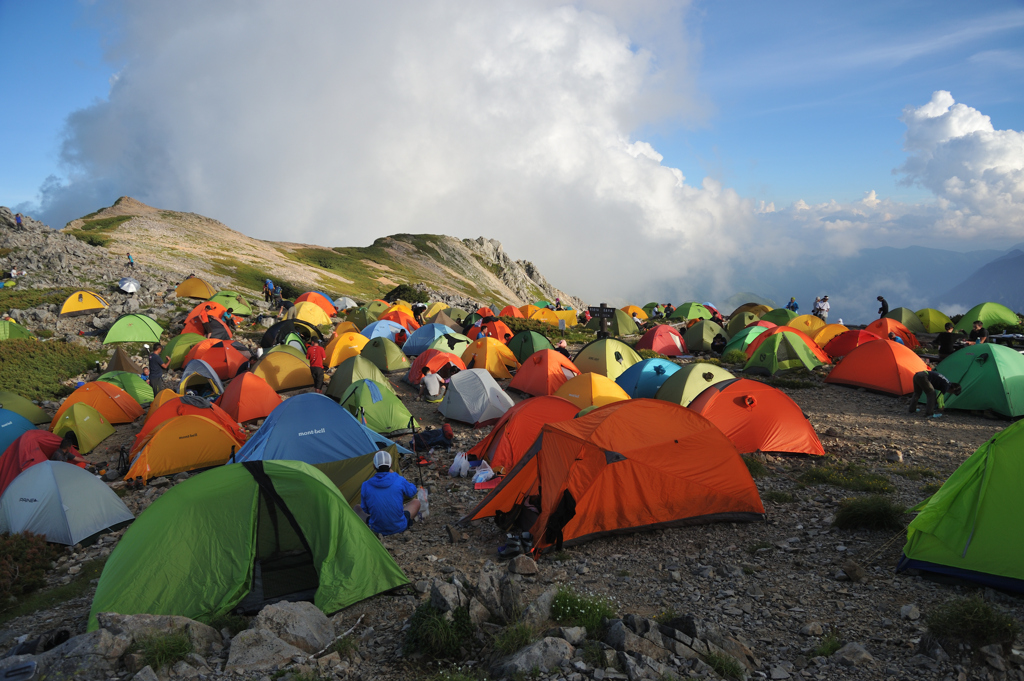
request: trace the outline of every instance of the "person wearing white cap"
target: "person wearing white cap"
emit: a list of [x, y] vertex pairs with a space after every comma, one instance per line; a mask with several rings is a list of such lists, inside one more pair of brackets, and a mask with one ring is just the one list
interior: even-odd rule
[[[420, 500], [416, 498], [417, 488], [400, 475], [391, 471], [392, 457], [387, 451], [381, 450], [374, 455], [373, 464], [377, 473], [361, 485], [361, 510], [367, 515], [367, 522], [371, 530], [378, 534], [386, 536], [404, 532], [410, 526], [420, 510]], [[407, 503], [405, 498], [412, 498]]]

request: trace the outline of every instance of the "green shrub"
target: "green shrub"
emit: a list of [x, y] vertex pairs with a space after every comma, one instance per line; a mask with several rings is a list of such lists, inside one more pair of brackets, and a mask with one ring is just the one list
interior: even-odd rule
[[0, 311], [15, 309], [25, 310], [51, 304], [61, 304], [77, 289], [66, 287], [43, 289], [21, 289], [16, 288], [0, 288]]
[[873, 495], [867, 497], [852, 499], [845, 499], [841, 501], [832, 524], [841, 529], [896, 530], [903, 530], [905, 508], [882, 496]]
[[337, 652], [342, 659], [350, 658], [358, 651], [359, 643], [354, 637], [344, 637], [334, 642], [330, 647], [330, 652]]
[[173, 665], [179, 661], [184, 660], [190, 653], [194, 652], [190, 637], [186, 631], [136, 639], [129, 648], [128, 653], [141, 653], [143, 657], [143, 665], [147, 665], [156, 670]]
[[597, 596], [583, 596], [569, 587], [560, 588], [553, 600], [551, 609], [552, 617], [557, 622], [571, 626], [585, 626], [589, 636], [596, 636], [600, 630], [602, 619], [615, 617], [617, 611], [612, 602], [605, 597]]
[[706, 363], [711, 364], [717, 366], [722, 366], [722, 360], [715, 358], [704, 358], [702, 359], [696, 359], [694, 363]]
[[768, 492], [764, 496], [766, 499], [775, 503], [791, 503], [797, 500], [796, 499], [793, 493], [773, 490]]
[[217, 617], [210, 621], [210, 626], [219, 631], [225, 628], [229, 630], [232, 636], [240, 632], [249, 628], [250, 622], [249, 618], [239, 615], [231, 613], [227, 613]]
[[73, 388], [63, 385], [63, 381], [90, 370], [97, 360], [105, 364], [107, 358], [101, 354], [76, 345], [57, 342], [45, 342], [33, 339], [19, 339], [0, 342], [0, 389], [14, 392], [30, 399], [53, 399], [70, 393]]
[[[90, 560], [82, 563], [80, 572], [66, 584], [61, 584], [49, 589], [39, 590], [26, 594], [15, 603], [8, 598], [6, 602], [0, 602], [0, 626], [13, 619], [65, 604], [74, 599], [85, 596], [93, 591], [95, 581], [101, 576], [107, 557]], [[59, 557], [59, 549], [54, 557]]]
[[811, 657], [829, 657], [841, 648], [842, 644], [836, 632], [830, 631], [811, 652]]
[[704, 656], [704, 660], [716, 673], [725, 678], [742, 679], [745, 673], [745, 668], [733, 655], [710, 652]]
[[14, 249], [12, 248], [0, 248], [0, 257], [5, 257], [12, 253]]
[[678, 613], [673, 608], [667, 608], [656, 615], [653, 619], [661, 625], [665, 625], [679, 617]]
[[494, 647], [504, 655], [508, 655], [517, 651], [531, 643], [537, 638], [536, 633], [532, 627], [524, 623], [515, 623], [507, 626], [494, 637]]
[[384, 295], [383, 299], [389, 303], [393, 303], [399, 300], [404, 300], [410, 303], [421, 303], [425, 304], [429, 302], [429, 296], [426, 291], [420, 290], [406, 284], [400, 284]]
[[799, 480], [806, 484], [829, 484], [851, 490], [875, 493], [889, 493], [893, 491], [892, 485], [884, 476], [868, 472], [863, 467], [853, 464], [848, 464], [844, 466], [828, 465], [813, 467], [800, 476]]
[[46, 339], [54, 337], [54, 331], [50, 329], [43, 328], [39, 328], [35, 330], [35, 334], [37, 337]]
[[458, 608], [453, 613], [453, 619], [450, 623], [441, 611], [432, 606], [428, 601], [417, 608], [410, 620], [410, 626], [406, 634], [404, 648], [407, 654], [419, 652], [428, 657], [435, 658], [444, 658], [453, 657], [458, 654], [460, 646], [472, 636], [473, 627], [466, 608]]
[[580, 325], [569, 328], [565, 331], [564, 335], [560, 334], [557, 328], [543, 322], [513, 317], [501, 317], [500, 319], [507, 325], [514, 334], [525, 330], [534, 331], [549, 338], [557, 335], [559, 339], [563, 338], [569, 343], [588, 343], [596, 338], [595, 332]]
[[112, 239], [109, 234], [117, 230], [120, 225], [132, 219], [135, 216], [114, 216], [106, 218], [84, 220], [83, 224], [79, 229], [71, 231], [71, 235], [84, 242], [94, 246], [106, 247]]
[[992, 644], [1007, 646], [1012, 643], [1021, 630], [1019, 622], [1011, 616], [997, 611], [977, 595], [951, 600], [935, 608], [925, 616], [925, 623], [931, 633], [941, 641], [951, 642], [964, 641], [977, 648]]
[[0, 608], [8, 608], [15, 604], [14, 599], [45, 586], [45, 572], [50, 569], [52, 561], [59, 557], [59, 550], [46, 542], [45, 536], [27, 532], [14, 534], [5, 533], [0, 535]]
[[918, 481], [924, 478], [932, 478], [939, 476], [934, 470], [928, 468], [917, 466], [906, 466], [902, 464], [897, 464], [891, 467], [891, 471], [895, 474], [910, 480]]
[[760, 478], [769, 474], [769, 470], [765, 464], [751, 456], [741, 456], [752, 478]]
[[722, 363], [733, 364], [745, 364], [748, 358], [742, 350], [733, 349], [724, 354], [721, 359]]
[[671, 359], [667, 356], [652, 350], [648, 349], [641, 349], [639, 350], [635, 350], [640, 357], [644, 359]]

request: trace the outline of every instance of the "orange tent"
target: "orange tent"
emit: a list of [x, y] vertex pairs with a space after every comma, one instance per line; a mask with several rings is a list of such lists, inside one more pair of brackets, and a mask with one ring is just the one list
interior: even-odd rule
[[920, 371], [927, 371], [928, 367], [919, 356], [905, 346], [886, 339], [881, 339], [858, 346], [836, 365], [825, 379], [826, 383], [842, 384], [866, 388], [898, 396], [906, 395], [913, 392], [913, 375]]
[[478, 309], [474, 312], [484, 318], [496, 316], [494, 310], [489, 307], [484, 306]]
[[620, 309], [624, 312], [631, 317], [635, 312], [639, 319], [644, 320], [648, 320], [648, 315], [646, 311], [642, 308], [638, 306], [634, 305], [628, 305]]
[[[234, 436], [216, 421], [194, 414], [187, 414], [166, 420], [151, 432], [139, 449], [133, 460], [125, 479], [140, 477], [147, 481], [155, 477], [220, 465], [228, 462], [232, 454], [240, 448]], [[190, 442], [187, 447], [180, 446], [183, 440]]]
[[752, 357], [757, 348], [769, 337], [781, 333], [790, 334], [799, 337], [819, 360], [827, 364], [832, 362], [826, 353], [808, 336], [799, 330], [786, 326], [777, 326], [757, 336], [750, 344], [745, 351], [748, 358]]
[[509, 305], [500, 310], [499, 316], [504, 316], [518, 318], [525, 318], [524, 314], [520, 310], [520, 309], [510, 305]]
[[223, 394], [215, 401], [235, 422], [242, 423], [266, 417], [276, 407], [283, 401], [268, 383], [257, 375], [247, 372], [237, 377], [228, 384]]
[[87, 383], [73, 392], [60, 407], [51, 421], [50, 430], [54, 429], [59, 422], [63, 413], [75, 403], [82, 402], [94, 408], [112, 424], [130, 423], [143, 415], [144, 411], [140, 404], [127, 393], [115, 385], [100, 381]]
[[498, 475], [504, 475], [510, 471], [536, 440], [544, 424], [572, 420], [576, 415], [579, 407], [559, 397], [545, 395], [520, 402], [508, 410], [494, 426], [490, 433], [466, 453], [473, 458], [487, 460]]
[[397, 323], [404, 327], [407, 331], [411, 332], [420, 328], [420, 324], [410, 315], [405, 313], [400, 310], [392, 310], [392, 311], [384, 313], [378, 317], [378, 321], [387, 320]]
[[234, 437], [240, 447], [246, 440], [247, 434], [230, 415], [220, 407], [201, 398], [190, 396], [177, 396], [173, 399], [166, 402], [148, 417], [143, 427], [136, 436], [130, 453], [137, 452], [151, 433], [166, 421], [175, 417], [190, 414], [201, 416], [217, 422]]
[[[204, 327], [204, 323], [208, 317], [216, 320], [220, 320], [221, 316], [226, 312], [226, 308], [219, 303], [211, 301], [205, 301], [197, 305], [186, 317], [184, 327], [181, 333], [196, 333], [205, 336], [206, 332]], [[238, 317], [233, 317], [236, 323], [242, 320]]]
[[465, 370], [467, 367], [460, 357], [454, 354], [434, 349], [428, 349], [417, 356], [410, 369], [407, 375], [407, 382], [417, 387], [421, 380], [423, 367], [429, 367], [433, 373], [437, 373], [446, 365], [450, 364], [456, 367], [460, 370]]
[[872, 341], [881, 339], [878, 335], [868, 331], [858, 329], [854, 329], [843, 333], [829, 341], [824, 347], [826, 354], [833, 358], [843, 357], [847, 355], [859, 346]]
[[201, 359], [204, 352], [217, 343], [222, 342], [222, 339], [212, 338], [206, 338], [190, 348], [182, 362], [183, 367], [188, 365], [188, 363], [195, 359]]
[[600, 374], [585, 372], [563, 384], [554, 394], [568, 400], [576, 405], [580, 410], [593, 406], [600, 406], [619, 401], [630, 400], [628, 393], [611, 379]]
[[337, 366], [349, 358], [360, 354], [361, 350], [369, 341], [366, 337], [357, 331], [349, 331], [335, 335], [325, 349], [326, 361], [326, 367], [333, 367]]
[[673, 357], [684, 356], [687, 352], [683, 336], [673, 326], [666, 324], [659, 324], [647, 331], [634, 347], [635, 350], [647, 349], [668, 356]]
[[173, 390], [165, 388], [155, 395], [153, 401], [150, 405], [146, 414], [146, 418], [144, 422], [148, 422], [155, 412], [164, 404], [169, 401], [181, 397], [178, 393]]
[[228, 341], [218, 341], [201, 353], [198, 357], [210, 365], [221, 380], [228, 380], [236, 376], [241, 368], [249, 360]]
[[487, 332], [487, 336], [494, 338], [506, 345], [514, 334], [508, 326], [502, 321], [496, 319], [493, 321], [483, 322], [479, 327], [475, 325], [471, 326], [466, 330], [465, 335], [474, 341], [486, 328]]
[[345, 320], [340, 322], [335, 328], [334, 331], [335, 334], [340, 335], [347, 332], [351, 332], [358, 333], [360, 328], [353, 323], [353, 322]]
[[314, 292], [305, 292], [296, 298], [294, 302], [296, 303], [308, 301], [314, 303], [323, 310], [328, 317], [333, 317], [337, 316], [337, 311], [330, 300], [320, 293]]
[[836, 337], [849, 330], [846, 326], [839, 324], [827, 324], [819, 329], [811, 335], [814, 341], [824, 350], [826, 344]]
[[462, 355], [462, 359], [467, 368], [485, 369], [496, 379], [512, 378], [509, 369], [516, 369], [520, 366], [518, 361], [508, 347], [500, 341], [494, 338], [487, 337], [478, 339], [465, 348]]
[[534, 313], [541, 308], [531, 304], [521, 306], [518, 308], [524, 317], [524, 318], [530, 319]]
[[526, 358], [508, 386], [528, 394], [537, 396], [553, 394], [567, 381], [578, 376], [581, 372], [570, 360], [560, 353], [549, 349], [545, 349], [535, 352]]
[[920, 343], [914, 334], [905, 326], [897, 320], [889, 318], [882, 318], [873, 322], [865, 327], [865, 331], [871, 332], [883, 339], [887, 339], [890, 332], [894, 333], [903, 340], [906, 347], [912, 350], [920, 345]]
[[688, 407], [711, 421], [732, 441], [740, 453], [765, 452], [800, 453], [823, 456], [825, 452], [815, 431], [799, 406], [788, 396], [778, 389], [761, 382], [740, 378], [720, 382], [706, 388]]
[[536, 441], [507, 477], [460, 523], [510, 512], [529, 497], [541, 511], [530, 530], [534, 538], [534, 552], [580, 543], [603, 536], [630, 533], [640, 530], [722, 521], [750, 521], [763, 519], [764, 510], [755, 485], [735, 446], [707, 419], [679, 405], [658, 400], [638, 399], [610, 405], [573, 420], [544, 425]]

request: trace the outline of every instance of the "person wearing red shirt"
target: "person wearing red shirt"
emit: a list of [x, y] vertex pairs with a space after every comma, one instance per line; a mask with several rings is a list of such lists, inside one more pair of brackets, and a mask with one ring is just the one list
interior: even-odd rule
[[313, 341], [310, 346], [305, 357], [309, 360], [312, 378], [314, 382], [314, 387], [317, 393], [322, 393], [324, 380], [324, 369], [325, 351], [321, 344], [317, 341]]

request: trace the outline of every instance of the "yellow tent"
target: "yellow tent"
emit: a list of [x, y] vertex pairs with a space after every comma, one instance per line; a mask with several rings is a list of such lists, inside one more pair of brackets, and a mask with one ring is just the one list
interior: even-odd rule
[[332, 367], [337, 366], [349, 358], [360, 354], [363, 347], [369, 342], [367, 338], [358, 332], [348, 332], [339, 334], [332, 339], [325, 349], [327, 366]]
[[811, 335], [812, 338], [818, 346], [823, 348], [828, 342], [845, 331], [849, 330], [846, 326], [839, 324], [827, 324], [819, 329]]
[[178, 285], [175, 291], [176, 297], [183, 298], [193, 298], [203, 300], [208, 300], [218, 293], [209, 283], [197, 277], [190, 277]]
[[286, 319], [297, 319], [308, 323], [318, 327], [323, 326], [331, 326], [331, 321], [324, 310], [314, 302], [308, 301], [302, 301], [290, 308], [286, 315]]
[[[225, 464], [241, 445], [220, 423], [198, 415], [184, 415], [172, 418], [157, 426], [147, 438], [133, 461], [125, 479], [132, 479], [140, 476], [145, 480], [160, 476]], [[189, 446], [182, 446], [182, 441], [187, 441]]]
[[509, 368], [516, 369], [520, 366], [518, 361], [509, 348], [495, 338], [489, 337], [483, 337], [476, 340], [466, 347], [461, 357], [467, 368], [486, 369], [495, 379], [512, 378]]
[[59, 316], [64, 317], [73, 316], [91, 313], [107, 308], [109, 305], [106, 300], [97, 294], [89, 291], [81, 290], [74, 292], [65, 300], [60, 309]]
[[287, 352], [266, 353], [253, 368], [252, 373], [266, 381], [268, 385], [278, 393], [286, 390], [312, 386], [313, 381], [308, 362], [304, 359], [300, 359]]
[[518, 308], [525, 318], [529, 319], [534, 313], [540, 309], [536, 306], [531, 304], [527, 304], [522, 306]]
[[559, 320], [565, 320], [566, 324], [566, 328], [572, 328], [578, 324], [578, 317], [576, 312], [572, 310], [564, 310], [560, 311], [554, 311]]
[[424, 315], [424, 319], [430, 321], [439, 313], [450, 308], [450, 306], [441, 302], [436, 302], [429, 305]]
[[559, 318], [554, 311], [544, 308], [546, 309], [538, 309], [528, 318], [531, 320], [543, 322], [556, 327], [558, 326]]
[[415, 316], [412, 310], [408, 305], [397, 302], [389, 307], [383, 314], [394, 311], [399, 311], [405, 313], [411, 317]]
[[601, 406], [614, 402], [630, 399], [629, 395], [614, 381], [600, 374], [587, 372], [573, 378], [562, 385], [554, 394], [571, 402], [582, 409], [592, 406]]
[[817, 331], [821, 329], [826, 325], [824, 321], [818, 317], [810, 314], [806, 314], [795, 317], [785, 325], [790, 327], [795, 328], [809, 336], [813, 337]]
[[635, 311], [639, 319], [644, 320], [648, 319], [648, 315], [642, 308], [635, 305], [628, 305], [620, 309], [624, 312], [631, 317]]
[[345, 320], [347, 321], [342, 321], [335, 327], [334, 332], [338, 335], [348, 332], [352, 332], [359, 333], [359, 327], [352, 322]]

